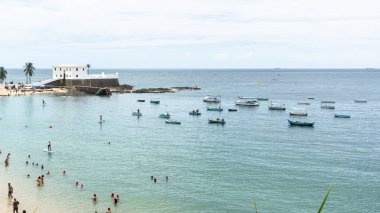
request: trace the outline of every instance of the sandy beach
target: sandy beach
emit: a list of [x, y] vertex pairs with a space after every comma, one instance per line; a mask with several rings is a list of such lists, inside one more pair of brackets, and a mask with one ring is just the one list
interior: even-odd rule
[[0, 96], [23, 96], [39, 94], [65, 94], [69, 91], [67, 89], [63, 88], [53, 88], [51, 89], [42, 89], [24, 90], [19, 90], [11, 89], [13, 90], [5, 89], [0, 89]]

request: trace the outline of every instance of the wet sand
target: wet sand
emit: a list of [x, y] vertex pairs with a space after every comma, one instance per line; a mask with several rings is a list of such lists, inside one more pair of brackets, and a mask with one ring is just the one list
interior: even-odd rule
[[50, 89], [43, 89], [25, 90], [16, 90], [0, 89], [0, 96], [23, 96], [39, 94], [64, 94], [68, 93], [68, 90], [64, 88], [54, 88]]

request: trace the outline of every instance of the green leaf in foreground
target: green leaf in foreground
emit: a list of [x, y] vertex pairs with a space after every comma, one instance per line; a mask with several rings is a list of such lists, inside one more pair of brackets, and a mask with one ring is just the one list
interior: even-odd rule
[[321, 204], [320, 209], [319, 207], [318, 213], [321, 213], [326, 202], [328, 198], [329, 194], [332, 189], [332, 185], [330, 185], [329, 189], [326, 194], [322, 203]]

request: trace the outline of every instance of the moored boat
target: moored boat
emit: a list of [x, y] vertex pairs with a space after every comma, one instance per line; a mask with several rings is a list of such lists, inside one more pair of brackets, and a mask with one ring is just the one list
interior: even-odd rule
[[218, 112], [223, 111], [223, 107], [222, 109], [219, 105], [219, 107], [211, 108], [212, 107], [207, 107], [207, 110], [210, 111], [220, 111]]
[[181, 124], [181, 122], [174, 120], [169, 119], [164, 122], [167, 124]]
[[236, 112], [238, 110], [234, 108], [229, 108], [228, 111], [231, 112]]
[[268, 109], [271, 110], [286, 110], [285, 104], [273, 103], [272, 101], [269, 106], [268, 104]]
[[342, 114], [334, 114], [334, 117], [337, 118], [350, 118], [350, 115]]
[[159, 118], [163, 118], [170, 119], [170, 116], [172, 116], [168, 113], [164, 113], [162, 114], [161, 115], [160, 113]]
[[215, 103], [220, 103], [221, 101], [221, 97], [219, 96], [206, 95], [203, 99], [204, 102]]
[[354, 99], [354, 102], [359, 103], [367, 103], [367, 100], [363, 99]]
[[145, 102], [145, 100], [143, 99], [138, 99], [137, 102]]
[[306, 126], [310, 127], [314, 126], [314, 122], [307, 122], [299, 121], [295, 121], [288, 119], [288, 121], [290, 125], [301, 126]]
[[209, 119], [208, 122], [211, 124], [220, 124], [224, 125], [225, 124], [225, 120], [224, 119], [220, 119], [218, 118], [214, 120], [213, 119]]
[[307, 116], [307, 113], [305, 109], [297, 108], [293, 108], [289, 113], [290, 115], [295, 116]]
[[299, 102], [296, 104], [301, 105], [310, 105], [310, 103], [306, 102]]
[[260, 98], [260, 97], [256, 99], [259, 101], [268, 101], [270, 99], [266, 98]]
[[331, 100], [323, 100], [322, 99], [321, 104], [325, 103], [330, 104], [328, 103], [332, 104], [335, 104], [335, 101]]
[[259, 106], [259, 104], [258, 99], [253, 98], [239, 97], [238, 97], [235, 102], [236, 105], [241, 106]]
[[321, 105], [321, 108], [324, 109], [335, 109], [335, 106], [331, 105]]
[[189, 112], [189, 115], [198, 116], [202, 115], [201, 114], [198, 109], [196, 110], [192, 110], [194, 111]]
[[150, 103], [155, 104], [160, 104], [160, 100], [155, 99], [151, 99], [150, 102]]
[[135, 116], [142, 116], [142, 113], [140, 112], [132, 112], [132, 115]]

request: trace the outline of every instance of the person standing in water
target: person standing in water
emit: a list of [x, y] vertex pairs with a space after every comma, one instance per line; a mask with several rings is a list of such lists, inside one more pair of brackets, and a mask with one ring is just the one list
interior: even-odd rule
[[49, 139], [48, 144], [48, 151], [51, 151], [51, 141]]
[[13, 213], [18, 213], [18, 208], [19, 202], [15, 199], [17, 198], [14, 198], [13, 207]]

